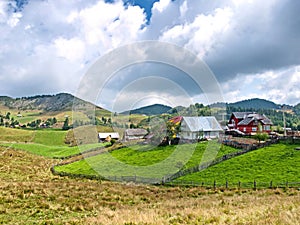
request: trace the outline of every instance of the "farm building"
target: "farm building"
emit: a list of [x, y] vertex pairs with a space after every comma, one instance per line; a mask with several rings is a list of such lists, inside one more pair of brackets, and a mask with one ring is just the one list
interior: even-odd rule
[[211, 116], [206, 116], [208, 117], [182, 117], [181, 126], [180, 138], [184, 139], [193, 140], [199, 139], [202, 138], [217, 138], [223, 130], [218, 122], [215, 117]]
[[233, 112], [228, 123], [228, 126], [230, 130], [234, 130], [234, 129], [244, 133], [245, 134], [254, 134], [258, 132], [262, 132], [269, 133], [271, 132], [271, 127], [273, 124], [271, 120], [267, 117], [265, 115], [261, 115], [257, 113], [253, 112]]
[[107, 139], [112, 139], [119, 140], [119, 137], [120, 139], [119, 133], [115, 132], [110, 133], [106, 132], [104, 133], [98, 133], [98, 136], [99, 142], [103, 142], [109, 140]]
[[125, 141], [136, 140], [143, 139], [148, 132], [147, 131], [147, 130], [139, 128], [135, 129], [126, 129], [124, 135], [124, 139]]

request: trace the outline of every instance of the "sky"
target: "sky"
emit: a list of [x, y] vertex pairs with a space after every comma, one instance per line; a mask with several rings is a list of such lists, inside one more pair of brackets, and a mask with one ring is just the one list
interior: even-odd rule
[[[193, 54], [208, 67], [215, 78], [215, 84], [220, 88], [224, 102], [232, 102], [253, 98], [262, 98], [273, 101], [278, 104], [287, 104], [294, 105], [300, 102], [300, 18], [298, 14], [300, 7], [300, 1], [290, 0], [270, 0], [266, 1], [252, 0], [131, 0], [127, 1], [81, 0], [66, 1], [62, 0], [51, 1], [43, 0], [0, 0], [0, 95], [15, 97], [30, 96], [40, 94], [54, 94], [64, 92], [77, 94], [91, 67], [99, 60], [111, 55], [120, 48], [149, 40], [175, 45]], [[173, 106], [190, 104], [195, 102], [212, 103], [207, 100], [207, 92], [194, 81], [186, 71], [181, 71], [178, 65], [169, 65], [165, 63], [144, 61], [141, 55], [141, 62], [118, 69], [104, 83], [98, 83], [101, 79], [94, 80], [93, 88], [99, 88], [96, 102], [105, 108], [121, 110], [148, 104], [161, 103]], [[207, 77], [199, 72], [199, 79], [205, 84]], [[126, 47], [126, 54], [122, 57], [130, 57], [131, 52]], [[165, 54], [162, 49], [159, 54]]]

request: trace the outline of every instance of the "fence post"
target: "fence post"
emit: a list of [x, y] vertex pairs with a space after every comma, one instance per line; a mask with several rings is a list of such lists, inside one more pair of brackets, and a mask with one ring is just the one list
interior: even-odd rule
[[241, 183], [242, 182], [238, 181], [238, 188], [241, 188]]
[[214, 180], [214, 184], [213, 185], [214, 189], [216, 189], [216, 180]]
[[272, 182], [271, 180], [270, 182], [270, 188], [272, 188], [273, 187]]
[[228, 189], [228, 180], [226, 180], [226, 189]]
[[254, 183], [254, 188], [256, 191], [257, 185], [257, 184], [255, 180], [254, 181], [253, 185]]
[[289, 186], [288, 181], [286, 181], [286, 186], [288, 189]]

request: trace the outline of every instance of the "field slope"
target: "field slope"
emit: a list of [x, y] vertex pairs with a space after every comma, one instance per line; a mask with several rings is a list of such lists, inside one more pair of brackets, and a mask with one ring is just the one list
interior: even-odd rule
[[189, 181], [209, 183], [212, 184], [214, 180], [225, 185], [227, 179], [229, 183], [248, 182], [252, 182], [255, 180], [258, 182], [270, 183], [271, 180], [273, 183], [300, 182], [300, 151], [293, 150], [297, 145], [276, 144], [246, 154], [223, 162], [217, 165], [211, 167], [203, 171], [195, 173], [179, 178], [178, 181]]

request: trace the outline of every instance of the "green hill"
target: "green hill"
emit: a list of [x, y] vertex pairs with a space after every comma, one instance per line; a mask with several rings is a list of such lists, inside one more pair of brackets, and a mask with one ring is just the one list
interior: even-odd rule
[[263, 99], [255, 98], [254, 99], [250, 99], [227, 104], [230, 107], [232, 107], [246, 109], [255, 109], [253, 110], [262, 109], [279, 109], [280, 107], [281, 106], [274, 103], [274, 102]]
[[171, 109], [173, 109], [169, 106], [168, 106], [160, 104], [153, 104], [155, 105], [151, 105], [135, 109], [128, 111], [123, 112], [122, 114], [135, 114], [152, 115], [158, 115], [166, 113]]

